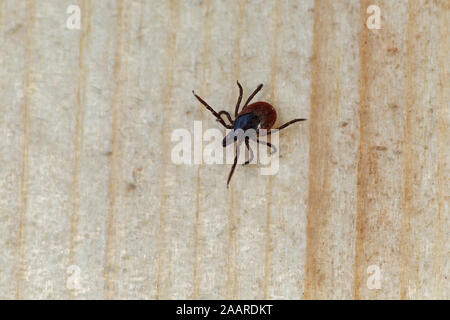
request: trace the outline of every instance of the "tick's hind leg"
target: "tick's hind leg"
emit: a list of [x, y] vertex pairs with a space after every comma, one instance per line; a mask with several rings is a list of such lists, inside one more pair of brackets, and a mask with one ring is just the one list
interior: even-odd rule
[[264, 141], [259, 140], [259, 138], [256, 138], [256, 142], [260, 144], [265, 145], [271, 148], [271, 150], [270, 155], [271, 155], [277, 152], [277, 148], [272, 144], [270, 142]]
[[194, 91], [192, 91], [194, 95], [199, 101], [201, 103], [216, 117], [217, 121], [221, 123], [225, 128], [232, 129], [232, 127], [231, 125], [227, 125], [218, 113], [201, 98], [197, 95], [196, 95]]
[[[308, 119], [299, 118], [298, 119], [294, 119], [284, 124], [278, 128], [277, 128], [273, 130], [278, 130], [278, 131], [285, 128], [290, 125], [294, 123], [307, 120]], [[270, 131], [265, 135], [271, 135], [272, 131]]]
[[254, 155], [253, 151], [250, 147], [249, 143], [249, 139], [247, 136], [245, 139], [246, 148], [249, 150], [250, 155], [250, 159], [243, 164], [243, 166], [250, 164], [253, 160], [254, 159]]

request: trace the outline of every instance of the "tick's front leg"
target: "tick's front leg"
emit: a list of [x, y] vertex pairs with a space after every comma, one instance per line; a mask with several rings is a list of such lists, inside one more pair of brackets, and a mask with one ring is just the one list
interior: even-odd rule
[[196, 98], [197, 98], [199, 102], [205, 106], [217, 119], [217, 121], [221, 123], [224, 127], [229, 129], [230, 127], [231, 126], [227, 125], [217, 112], [210, 106], [201, 98], [198, 95], [197, 96], [193, 90], [192, 92]]

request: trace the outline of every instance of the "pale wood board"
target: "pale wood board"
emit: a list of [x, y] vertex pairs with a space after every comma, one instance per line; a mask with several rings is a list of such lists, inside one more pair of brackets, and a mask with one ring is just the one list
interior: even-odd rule
[[[418, 0], [337, 1], [327, 0], [176, 1], [0, 0], [0, 298], [5, 299], [182, 299], [449, 299], [450, 110], [450, 2]], [[272, 103], [278, 111], [278, 125], [298, 116], [309, 119], [280, 132], [280, 170], [275, 176], [260, 176], [258, 166], [238, 167], [228, 190], [225, 182], [231, 165], [175, 165], [171, 160], [171, 132], [180, 127], [193, 132], [194, 120], [202, 120], [203, 130], [220, 126], [192, 95], [192, 89], [219, 110], [233, 111], [238, 94], [236, 79], [243, 84], [245, 98], [261, 82], [265, 86], [256, 99]], [[373, 3], [381, 8], [381, 30], [368, 30], [366, 9]], [[81, 30], [67, 29], [67, 6], [75, 4], [81, 8]], [[374, 270], [380, 271], [380, 287], [371, 285]]]

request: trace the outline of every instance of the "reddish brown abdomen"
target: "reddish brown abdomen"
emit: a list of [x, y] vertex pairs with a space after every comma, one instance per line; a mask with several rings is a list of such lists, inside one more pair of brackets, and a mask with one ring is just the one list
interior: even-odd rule
[[275, 123], [277, 115], [275, 110], [269, 103], [263, 102], [257, 102], [252, 104], [251, 104], [242, 109], [238, 116], [249, 113], [252, 113], [256, 115], [260, 118], [260, 128], [270, 130]]

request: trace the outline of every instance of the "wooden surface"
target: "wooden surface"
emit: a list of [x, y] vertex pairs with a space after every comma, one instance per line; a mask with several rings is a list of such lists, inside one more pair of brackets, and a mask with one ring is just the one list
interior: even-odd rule
[[[450, 1], [438, 1], [336, 1], [328, 0], [176, 1], [9, 1], [0, 1], [0, 298], [13, 299], [27, 298], [250, 299], [316, 299], [419, 299], [450, 298], [449, 272], [450, 127]], [[258, 98], [276, 105], [279, 124], [298, 116], [309, 120], [280, 133], [280, 171], [274, 176], [261, 176], [256, 165], [237, 169], [229, 190], [225, 183], [230, 165], [175, 165], [171, 160], [171, 133], [179, 127], [193, 131], [194, 120], [203, 120], [203, 129], [219, 127], [212, 117], [191, 95], [192, 89], [218, 109], [233, 110], [238, 93], [235, 80], [240, 79], [246, 96], [261, 82], [265, 85]], [[68, 5], [80, 5], [82, 18], [80, 31], [66, 28]], [[368, 30], [366, 8], [373, 3], [381, 8], [381, 30]], [[370, 284], [379, 275], [379, 285]]]

